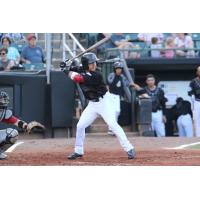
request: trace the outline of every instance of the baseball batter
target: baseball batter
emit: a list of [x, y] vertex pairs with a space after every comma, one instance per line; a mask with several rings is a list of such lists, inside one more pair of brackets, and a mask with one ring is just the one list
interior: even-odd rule
[[75, 147], [75, 151], [67, 159], [73, 160], [82, 157], [84, 154], [84, 150], [85, 128], [91, 125], [98, 116], [101, 116], [117, 137], [120, 143], [123, 148], [127, 153], [129, 159], [135, 159], [135, 152], [134, 148], [129, 141], [126, 136], [123, 130], [119, 125], [116, 120], [114, 108], [112, 104], [112, 98], [107, 90], [106, 86], [104, 82], [101, 73], [97, 69], [97, 63], [96, 63], [98, 59], [94, 53], [85, 53], [81, 59], [82, 66], [82, 70], [76, 68], [72, 66], [69, 69], [65, 68], [64, 72], [75, 82], [80, 84], [80, 86], [85, 96], [89, 101], [88, 105], [83, 112], [77, 125], [76, 138]]

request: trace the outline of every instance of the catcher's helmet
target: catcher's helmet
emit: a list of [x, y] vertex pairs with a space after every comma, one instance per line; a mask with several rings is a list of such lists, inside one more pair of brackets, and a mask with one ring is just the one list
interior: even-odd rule
[[99, 60], [94, 53], [86, 53], [82, 56], [81, 60], [82, 66], [84, 70], [87, 70], [88, 69], [88, 65], [98, 61]]
[[124, 69], [123, 68], [123, 66], [121, 62], [119, 61], [118, 61], [113, 64], [114, 68], [114, 70], [118, 68]]
[[9, 96], [6, 92], [2, 91], [0, 93], [0, 108], [6, 108], [8, 106], [9, 102], [10, 98], [9, 100]]

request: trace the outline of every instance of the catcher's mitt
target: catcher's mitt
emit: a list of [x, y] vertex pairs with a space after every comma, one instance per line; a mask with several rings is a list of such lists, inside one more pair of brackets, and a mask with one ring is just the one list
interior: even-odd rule
[[36, 121], [31, 121], [33, 122], [28, 123], [25, 129], [25, 132], [29, 134], [30, 133], [34, 131], [35, 130], [40, 131], [44, 131], [45, 130], [45, 126], [40, 123]]

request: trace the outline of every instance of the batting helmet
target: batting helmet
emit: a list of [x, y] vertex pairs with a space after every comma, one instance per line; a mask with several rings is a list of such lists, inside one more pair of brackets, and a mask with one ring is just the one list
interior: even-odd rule
[[88, 69], [88, 65], [96, 62], [99, 60], [94, 53], [86, 53], [82, 56], [81, 60], [82, 66], [84, 70], [87, 70]]
[[114, 70], [118, 68], [124, 69], [123, 68], [123, 66], [121, 62], [119, 61], [118, 61], [113, 64], [114, 68]]
[[6, 92], [2, 91], [0, 93], [0, 108], [6, 108], [8, 106], [9, 102], [10, 98], [9, 100], [9, 96]]

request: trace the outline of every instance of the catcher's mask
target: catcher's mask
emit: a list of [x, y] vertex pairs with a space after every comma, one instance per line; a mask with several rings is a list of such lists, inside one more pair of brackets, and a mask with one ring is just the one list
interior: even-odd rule
[[10, 101], [9, 96], [6, 92], [2, 91], [0, 93], [0, 109], [2, 109], [7, 108]]

